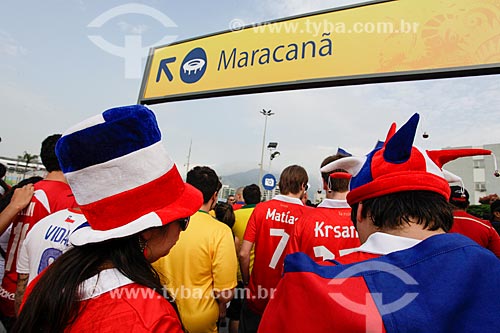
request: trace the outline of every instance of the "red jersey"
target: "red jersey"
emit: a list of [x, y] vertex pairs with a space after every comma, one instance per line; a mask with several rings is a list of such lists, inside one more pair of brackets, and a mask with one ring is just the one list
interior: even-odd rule
[[26, 208], [19, 213], [14, 220], [12, 225], [12, 229], [6, 253], [5, 268], [5, 272], [0, 290], [0, 310], [5, 316], [12, 317], [15, 315], [14, 310], [14, 298], [17, 285], [17, 274], [16, 270], [17, 262], [17, 257], [26, 236], [33, 226], [37, 222], [48, 215], [63, 209], [77, 207], [76, 202], [68, 184], [59, 181], [43, 180], [34, 184], [35, 193], [31, 201]]
[[65, 331], [70, 332], [120, 332], [124, 331], [137, 332], [159, 332], [180, 333], [184, 332], [179, 319], [172, 305], [164, 298], [150, 289], [138, 284], [132, 283], [118, 288], [98, 296], [81, 302], [81, 307], [83, 310], [72, 325]]
[[[95, 276], [82, 283], [80, 290], [82, 297], [79, 313], [74, 323], [66, 328], [65, 332], [120, 332], [124, 331], [135, 332], [157, 332], [184, 333], [177, 313], [170, 303], [162, 296], [151, 289], [136, 283], [124, 276], [115, 269], [109, 269], [99, 272], [99, 279]], [[42, 271], [28, 286], [21, 305], [21, 309], [35, 286], [46, 271]]]
[[233, 211], [236, 210], [240, 209], [241, 208], [245, 205], [245, 202], [235, 202], [232, 207], [233, 207]]
[[262, 314], [273, 291], [280, 279], [282, 272], [284, 256], [284, 252], [295, 225], [299, 218], [307, 208], [299, 199], [282, 195], [278, 195], [271, 200], [257, 204], [251, 216], [250, 216], [244, 236], [244, 240], [254, 243], [255, 258], [252, 272], [250, 278], [249, 284], [248, 305], [251, 310], [258, 314]]
[[459, 233], [470, 238], [482, 246], [493, 252], [496, 256], [500, 258], [500, 237], [489, 221], [480, 219], [461, 210], [454, 210], [453, 214], [454, 216], [454, 221], [453, 226], [449, 232], [454, 233]]
[[301, 252], [305, 253], [317, 262], [332, 259], [339, 257], [339, 250], [357, 247], [361, 245], [358, 234], [350, 218], [351, 214], [351, 209], [345, 200], [341, 200], [325, 199], [317, 208], [309, 210], [303, 214], [296, 225], [288, 247], [287, 253]]

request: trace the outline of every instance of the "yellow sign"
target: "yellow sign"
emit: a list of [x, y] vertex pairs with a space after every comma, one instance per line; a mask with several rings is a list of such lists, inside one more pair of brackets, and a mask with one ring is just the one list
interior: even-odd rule
[[500, 6], [498, 1], [484, 0], [400, 0], [396, 1], [378, 1], [266, 23], [155, 48], [151, 50], [142, 84], [139, 100], [143, 105], [168, 101], [259, 92], [390, 81], [500, 73]]

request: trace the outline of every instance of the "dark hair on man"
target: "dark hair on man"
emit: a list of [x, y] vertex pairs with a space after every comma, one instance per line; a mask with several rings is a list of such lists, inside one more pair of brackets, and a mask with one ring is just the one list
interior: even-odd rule
[[205, 205], [208, 202], [216, 192], [218, 192], [222, 186], [222, 184], [219, 179], [215, 171], [209, 167], [205, 166], [196, 166], [188, 172], [186, 179], [186, 183], [190, 184], [202, 192]]
[[[79, 301], [80, 284], [87, 279], [95, 275], [102, 270], [103, 263], [110, 263], [124, 275], [136, 283], [152, 289], [162, 296], [162, 286], [158, 274], [146, 259], [140, 246], [139, 233], [131, 236], [114, 239], [98, 243], [92, 243], [72, 248], [63, 254], [49, 266], [29, 295], [20, 314], [13, 328], [13, 332], [32, 332], [36, 331], [51, 332], [64, 332], [73, 324], [82, 308]], [[158, 228], [166, 233], [170, 224]], [[175, 304], [167, 293], [167, 298], [177, 311]], [[58, 295], [56, 297], [47, 297], [48, 294]]]
[[55, 135], [48, 136], [42, 143], [41, 149], [40, 156], [42, 163], [48, 172], [56, 171], [60, 171], [61, 169], [60, 165], [55, 152], [55, 148], [57, 141], [61, 138], [62, 134], [53, 134]]
[[0, 212], [2, 212], [10, 203], [15, 190], [18, 188], [22, 188], [24, 186], [28, 184], [34, 184], [38, 182], [39, 181], [43, 180], [43, 178], [38, 176], [35, 176], [28, 178], [21, 181], [17, 184], [8, 190], [0, 200]]
[[469, 199], [469, 194], [467, 190], [461, 186], [458, 186], [454, 185], [450, 187], [451, 192], [449, 202], [454, 206], [459, 209], [466, 210], [470, 204]]
[[[343, 169], [335, 169], [329, 172], [321, 172], [322, 178], [330, 191], [339, 192], [347, 192], [349, 189], [349, 179], [339, 178], [330, 178], [330, 175], [335, 172], [348, 172]], [[321, 164], [321, 168], [330, 163], [337, 160], [348, 156], [341, 154], [337, 154], [326, 157]]]
[[[379, 197], [363, 200], [361, 215], [364, 218], [368, 216], [376, 227], [380, 229], [399, 229], [412, 222], [423, 225], [424, 229], [434, 231], [442, 228], [446, 233], [450, 230], [453, 224], [453, 214], [451, 206], [443, 196], [437, 193], [429, 191], [405, 191], [403, 192], [397, 192]], [[359, 203], [352, 205], [351, 218], [352, 222], [356, 226], [356, 219]]]
[[243, 196], [246, 205], [251, 204], [256, 204], [260, 202], [261, 198], [261, 194], [259, 186], [255, 184], [251, 184], [244, 187], [243, 192]]
[[0, 185], [2, 189], [3, 187], [3, 196], [0, 193], [0, 198], [6, 195], [5, 194], [9, 191], [10, 187], [3, 179], [6, 173], [7, 169], [5, 165], [0, 163]]
[[495, 212], [500, 211], [500, 199], [498, 199], [494, 201], [490, 204], [490, 210], [492, 215]]
[[7, 167], [4, 164], [0, 163], [0, 179], [5, 177], [7, 171]]
[[222, 202], [218, 202], [220, 203], [217, 203], [214, 209], [216, 219], [232, 228], [234, 226], [235, 222], [235, 216], [234, 211], [232, 205]]
[[303, 167], [296, 165], [292, 165], [285, 168], [282, 172], [280, 176], [279, 184], [278, 184], [280, 192], [285, 195], [290, 194], [296, 194], [300, 192], [302, 186], [306, 186], [308, 182], [308, 176], [306, 171]]

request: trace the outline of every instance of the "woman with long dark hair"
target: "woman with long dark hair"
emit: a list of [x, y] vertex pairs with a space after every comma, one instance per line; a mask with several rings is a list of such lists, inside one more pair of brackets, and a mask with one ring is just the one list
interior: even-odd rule
[[74, 247], [62, 255], [30, 284], [19, 317], [13, 330], [17, 332], [47, 331], [54, 332], [70, 331], [74, 332], [85, 331], [182, 332], [182, 327], [176, 309], [174, 301], [162, 287], [158, 275], [150, 264], [168, 253], [177, 240], [181, 231], [187, 228], [190, 216], [199, 209], [203, 201], [201, 193], [193, 187], [183, 182], [175, 166], [164, 150], [160, 141], [161, 137], [154, 114], [144, 106], [133, 105], [109, 110], [99, 116], [91, 118], [69, 129], [57, 144], [56, 150], [61, 166], [87, 221], [75, 229], [69, 238]]

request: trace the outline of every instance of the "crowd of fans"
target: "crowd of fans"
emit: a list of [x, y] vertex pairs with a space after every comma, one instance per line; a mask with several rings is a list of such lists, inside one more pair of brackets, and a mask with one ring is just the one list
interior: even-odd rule
[[306, 205], [309, 175], [301, 165], [292, 164], [282, 170], [279, 180], [280, 195], [262, 203], [259, 186], [251, 183], [241, 187], [223, 203], [217, 200], [222, 185], [215, 170], [205, 165], [190, 169], [184, 182], [161, 143], [161, 135], [154, 113], [144, 106], [134, 105], [114, 108], [78, 124], [62, 134], [49, 135], [42, 143], [40, 156], [47, 171], [45, 178], [34, 177], [13, 185], [4, 182], [6, 167], [0, 164], [0, 251], [1, 257], [0, 317], [3, 331], [22, 332], [42, 331], [55, 332], [99, 331], [170, 332], [380, 332], [497, 332], [500, 292], [495, 286], [500, 273], [500, 199], [495, 193], [479, 200], [489, 207], [489, 220], [471, 214], [469, 193], [460, 182], [460, 178], [443, 169], [444, 163], [460, 157], [491, 154], [489, 150], [473, 149], [423, 151], [412, 145], [419, 118], [416, 114], [398, 130], [393, 123], [384, 142], [379, 141], [371, 152], [360, 159], [341, 149], [318, 164], [326, 197], [318, 206]]

